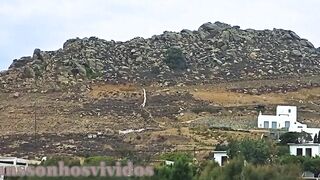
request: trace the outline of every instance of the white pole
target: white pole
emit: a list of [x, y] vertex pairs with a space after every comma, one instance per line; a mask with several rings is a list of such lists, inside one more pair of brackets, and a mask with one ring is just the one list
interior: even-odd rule
[[146, 92], [144, 88], [143, 89], [143, 98], [144, 96], [143, 102], [141, 106], [144, 108], [146, 103]]

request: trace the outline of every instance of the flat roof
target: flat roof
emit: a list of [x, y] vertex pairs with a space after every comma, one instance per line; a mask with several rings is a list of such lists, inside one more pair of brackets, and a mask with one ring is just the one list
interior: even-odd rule
[[288, 143], [289, 146], [320, 146], [320, 144], [318, 143]]
[[227, 151], [213, 151], [213, 153], [227, 153]]

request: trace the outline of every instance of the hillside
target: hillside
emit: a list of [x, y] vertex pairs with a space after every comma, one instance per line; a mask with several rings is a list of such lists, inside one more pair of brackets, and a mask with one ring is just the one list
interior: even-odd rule
[[[84, 156], [88, 154], [101, 155], [108, 154], [122, 156], [130, 151], [139, 153], [143, 155], [176, 150], [192, 151], [195, 146], [207, 153], [213, 146], [230, 138], [248, 136], [259, 136], [259, 132], [248, 131], [256, 126], [258, 107], [265, 106], [266, 113], [274, 113], [274, 109], [277, 104], [290, 104], [299, 106], [299, 120], [311, 126], [320, 125], [320, 49], [315, 47], [308, 40], [301, 38], [293, 31], [280, 29], [264, 30], [242, 29], [238, 26], [233, 26], [219, 22], [202, 24], [197, 31], [183, 30], [179, 32], [165, 32], [147, 39], [137, 37], [126, 42], [108, 41], [94, 37], [68, 40], [63, 44], [63, 48], [55, 51], [43, 51], [35, 49], [33, 55], [14, 60], [9, 69], [0, 73], [0, 132], [2, 139], [0, 153], [13, 155], [38, 156], [57, 153]], [[119, 135], [119, 130], [131, 130], [141, 130], [142, 131]], [[146, 90], [147, 99], [145, 107], [140, 106], [143, 102], [143, 93], [142, 89]], [[221, 130], [217, 127], [227, 128]]]

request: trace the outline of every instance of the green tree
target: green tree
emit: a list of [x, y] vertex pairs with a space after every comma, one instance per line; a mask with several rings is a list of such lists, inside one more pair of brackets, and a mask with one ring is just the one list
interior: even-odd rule
[[285, 133], [281, 135], [280, 134], [279, 140], [280, 138], [280, 143], [284, 145], [288, 144], [289, 143], [298, 143], [298, 139], [300, 135], [298, 132], [289, 132]]
[[269, 144], [264, 140], [260, 140], [244, 139], [245, 140], [235, 142], [231, 142], [229, 147], [228, 154], [230, 158], [236, 157], [240, 155], [241, 156], [243, 156], [245, 160], [254, 164], [262, 164], [266, 163], [269, 158], [270, 160], [271, 154], [271, 145]]
[[192, 166], [191, 166], [186, 158], [179, 158], [175, 163], [173, 167], [171, 177], [170, 179], [175, 180], [191, 180], [193, 177], [193, 173]]
[[288, 132], [283, 134], [278, 138], [280, 139], [280, 143], [284, 145], [290, 143], [299, 143], [299, 139], [302, 140], [311, 141], [313, 140], [310, 134], [305, 132]]
[[217, 162], [210, 160], [212, 161], [207, 161], [204, 165], [199, 168], [200, 170], [196, 177], [194, 178], [200, 180], [204, 180], [209, 179], [210, 176], [211, 178], [211, 173], [219, 174], [219, 172], [213, 172], [214, 170], [218, 171], [216, 170], [221, 170], [221, 168], [219, 168], [219, 164]]
[[190, 161], [190, 158], [187, 156], [183, 154], [179, 154], [171, 153], [166, 155], [170, 160], [174, 160], [174, 164], [170, 166], [166, 165], [164, 165], [155, 170], [155, 177], [153, 177], [153, 179], [164, 180], [191, 180], [193, 177], [193, 166]]

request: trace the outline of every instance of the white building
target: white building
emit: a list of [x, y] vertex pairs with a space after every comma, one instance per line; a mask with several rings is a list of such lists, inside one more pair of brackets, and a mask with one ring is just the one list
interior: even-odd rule
[[213, 151], [214, 157], [214, 161], [216, 162], [221, 166], [223, 166], [228, 160], [227, 151]]
[[297, 121], [297, 107], [295, 106], [282, 106], [278, 105], [276, 109], [276, 115], [264, 115], [260, 112], [258, 116], [258, 128], [275, 129], [281, 129], [283, 128], [288, 129], [289, 132], [301, 132], [303, 131], [311, 134], [312, 137], [319, 132], [320, 128], [308, 128], [306, 124], [303, 124]]
[[290, 155], [301, 156], [309, 156], [311, 157], [320, 156], [320, 144], [318, 143], [303, 143], [301, 144], [289, 143]]
[[[4, 170], [9, 167], [21, 168], [25, 168], [29, 166], [30, 165], [38, 165], [42, 162], [41, 161], [37, 161], [27, 160], [15, 157], [0, 157], [0, 168], [5, 168], [0, 171]], [[1, 172], [0, 176], [0, 180], [3, 180], [5, 178], [3, 172]]]

